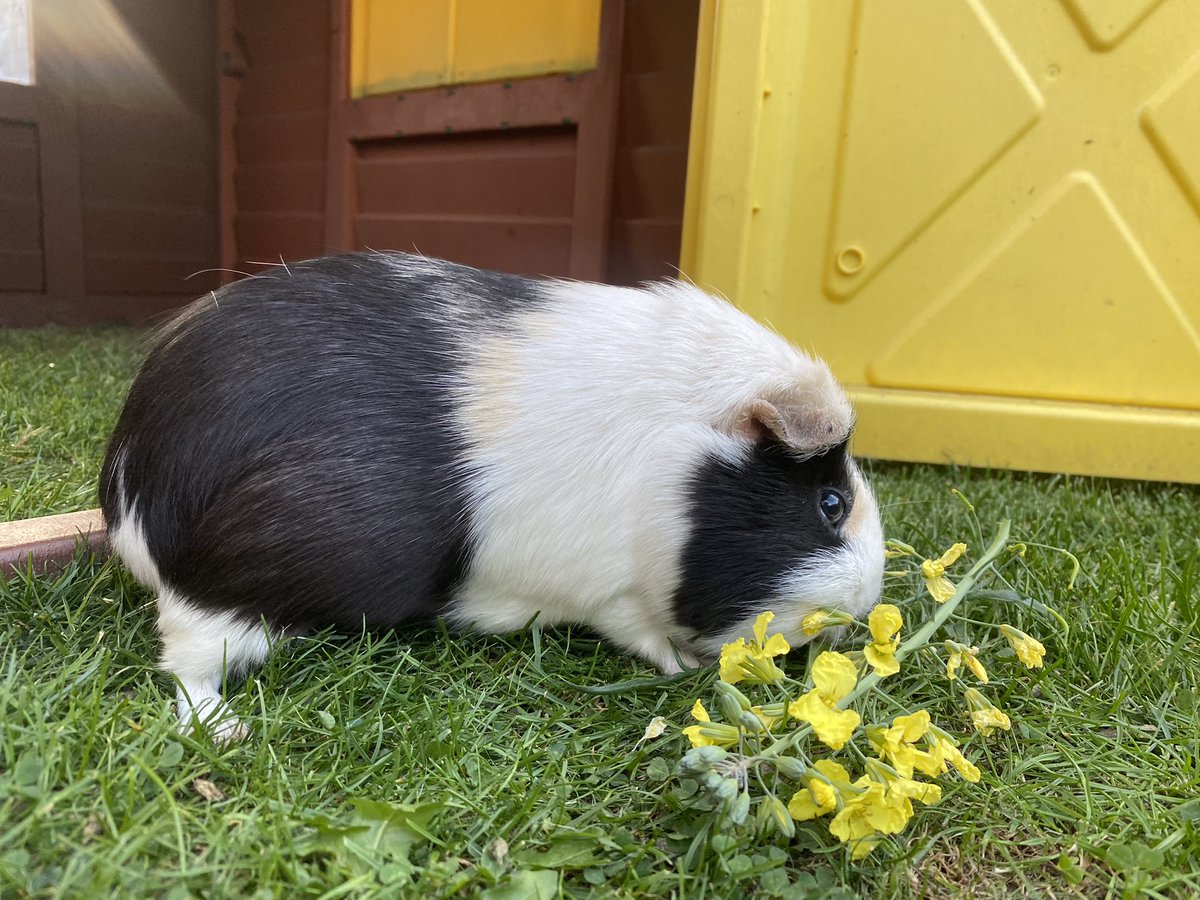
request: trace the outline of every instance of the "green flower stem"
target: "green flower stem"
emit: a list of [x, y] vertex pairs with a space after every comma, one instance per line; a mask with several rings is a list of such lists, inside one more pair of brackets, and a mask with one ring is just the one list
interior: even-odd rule
[[[957, 584], [954, 595], [939, 607], [933, 617], [919, 630], [912, 635], [897, 648], [895, 655], [897, 660], [902, 661], [911, 653], [927, 645], [930, 639], [946, 622], [983, 572], [1005, 550], [1010, 532], [1010, 520], [1004, 520], [999, 523], [996, 535], [982, 556]], [[838, 707], [844, 709], [876, 685], [881, 678], [873, 673], [860, 680], [854, 689], [837, 703]]]

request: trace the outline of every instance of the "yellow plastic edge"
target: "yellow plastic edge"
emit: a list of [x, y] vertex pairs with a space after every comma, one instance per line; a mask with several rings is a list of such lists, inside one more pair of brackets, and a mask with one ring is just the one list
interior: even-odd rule
[[1118, 409], [1107, 405], [1013, 399], [855, 387], [847, 388], [858, 416], [854, 442], [856, 455], [895, 460], [1162, 481], [1197, 481], [1200, 440], [1200, 418], [1191, 412], [1132, 407]]
[[681, 271], [702, 288], [726, 294], [737, 303], [733, 292], [743, 281], [741, 273], [750, 236], [759, 116], [761, 112], [761, 75], [770, 3], [766, 0], [702, 0], [687, 183], [685, 187], [684, 235], [682, 240]]
[[703, 219], [701, 215], [701, 199], [706, 167], [709, 130], [709, 111], [713, 39], [716, 17], [717, 0], [701, 0], [699, 13], [685, 187], [685, 196], [680, 253], [680, 270], [686, 277], [694, 277], [698, 272], [698, 251], [699, 233]]

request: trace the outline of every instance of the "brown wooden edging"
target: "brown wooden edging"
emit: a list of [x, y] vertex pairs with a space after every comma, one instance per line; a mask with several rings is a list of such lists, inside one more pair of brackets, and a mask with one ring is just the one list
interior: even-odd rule
[[0, 522], [0, 576], [8, 578], [31, 565], [35, 573], [51, 573], [66, 566], [75, 556], [83, 542], [94, 555], [101, 556], [106, 554], [106, 531], [103, 517], [99, 509], [10, 522]]

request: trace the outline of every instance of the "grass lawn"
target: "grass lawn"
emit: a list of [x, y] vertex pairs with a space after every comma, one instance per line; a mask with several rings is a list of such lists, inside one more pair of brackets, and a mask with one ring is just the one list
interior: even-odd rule
[[[932, 555], [959, 539], [980, 550], [997, 519], [1011, 517], [1014, 539], [1070, 548], [1083, 564], [1075, 591], [1066, 590], [1069, 562], [1034, 546], [1009, 585], [1022, 596], [1055, 607], [1071, 625], [1065, 638], [1041, 618], [997, 599], [972, 600], [971, 613], [984, 623], [1007, 621], [1040, 635], [1048, 650], [1045, 668], [1031, 673], [1005, 659], [1002, 640], [974, 630], [994, 677], [987, 693], [1012, 716], [1013, 730], [986, 739], [974, 734], [935, 667], [907, 666], [888, 686], [903, 705], [928, 707], [984, 771], [979, 785], [945, 777], [942, 803], [921, 809], [907, 830], [855, 863], [822, 825], [800, 825], [794, 842], [734, 832], [696, 841], [709, 817], [694, 784], [673, 774], [693, 699], [711, 696], [711, 669], [678, 682], [597, 694], [586, 689], [656, 674], [577, 630], [451, 637], [438, 627], [294, 641], [230, 694], [255, 734], [244, 744], [223, 748], [175, 732], [169, 680], [153, 669], [156, 647], [150, 598], [117, 564], [80, 561], [60, 576], [0, 582], [0, 896], [445, 896], [747, 896], [847, 897], [1200, 896], [1200, 489], [1188, 487], [876, 463], [873, 473], [889, 533]], [[0, 517], [25, 517], [92, 506], [99, 457], [137, 355], [138, 334], [122, 330], [80, 331], [0, 332]], [[638, 743], [655, 715], [672, 724], [662, 738]], [[950, 485], [970, 496], [982, 524], [951, 494]], [[891, 587], [888, 599], [901, 600], [909, 588]]]

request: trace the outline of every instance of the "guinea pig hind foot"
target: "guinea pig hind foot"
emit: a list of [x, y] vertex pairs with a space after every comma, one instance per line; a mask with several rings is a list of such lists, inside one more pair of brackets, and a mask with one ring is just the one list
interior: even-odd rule
[[197, 725], [202, 725], [205, 732], [215, 744], [222, 745], [239, 742], [250, 736], [250, 728], [235, 715], [219, 694], [198, 697], [196, 692], [187, 690], [181, 683], [177, 692], [177, 709], [180, 722], [179, 729], [181, 733], [191, 735], [195, 730]]
[[170, 589], [164, 589], [158, 599], [159, 614], [158, 625], [162, 640], [161, 669], [174, 676], [177, 682], [177, 709], [181, 731], [188, 734], [200, 723], [215, 743], [224, 744], [245, 739], [250, 729], [234, 715], [220, 694], [222, 682], [229, 676], [236, 675], [266, 659], [271, 645], [270, 636], [262, 623], [250, 622], [227, 611], [208, 611], [194, 605]]

